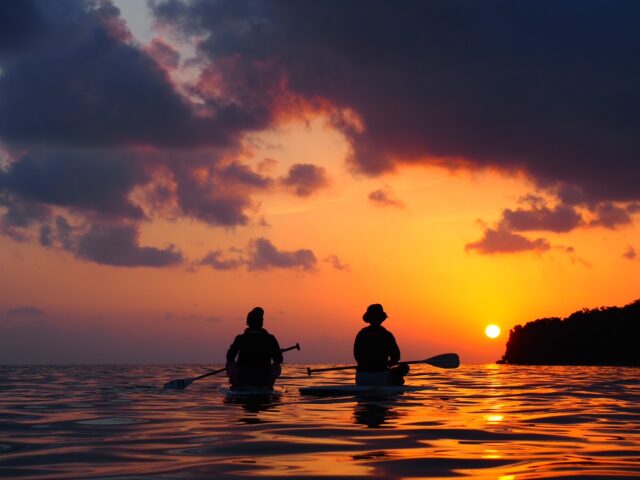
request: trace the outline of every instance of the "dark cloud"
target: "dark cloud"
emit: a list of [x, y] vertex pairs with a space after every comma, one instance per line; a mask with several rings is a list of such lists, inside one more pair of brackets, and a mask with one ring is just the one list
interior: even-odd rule
[[174, 172], [177, 189], [177, 199], [182, 214], [211, 224], [229, 226], [246, 225], [249, 219], [246, 211], [252, 207], [253, 203], [246, 190], [233, 189], [228, 185], [218, 181], [212, 176], [200, 177], [199, 171], [186, 168], [182, 168]]
[[210, 252], [197, 262], [198, 265], [206, 265], [216, 270], [234, 270], [240, 268], [245, 265], [245, 261], [242, 257], [230, 258], [226, 257], [222, 250], [218, 249]]
[[[28, 227], [37, 222], [42, 221], [48, 218], [50, 214], [49, 209], [45, 206], [38, 203], [26, 201], [16, 201], [12, 198], [6, 198], [6, 212], [2, 218], [3, 227], [18, 227], [23, 228]], [[0, 171], [0, 189], [2, 184], [2, 174]], [[4, 204], [0, 199], [0, 205]]]
[[533, 251], [542, 252], [550, 249], [550, 243], [545, 238], [539, 238], [531, 240], [521, 235], [500, 227], [495, 229], [489, 228], [485, 229], [482, 239], [476, 242], [468, 243], [465, 247], [465, 251], [475, 251], [481, 254], [493, 254], [516, 253], [526, 251]]
[[91, 2], [75, 1], [61, 3], [29, 0], [3, 2], [3, 9], [15, 12], [2, 19], [1, 30], [11, 21], [8, 43], [0, 52], [0, 138], [11, 143], [85, 146], [144, 145], [193, 147], [200, 145], [230, 146], [238, 143], [238, 135], [246, 130], [260, 129], [268, 126], [268, 116], [263, 112], [245, 112], [235, 102], [219, 98], [208, 98], [197, 106], [179, 94], [165, 72], [151, 55], [134, 44], [117, 8], [104, 0], [96, 9]]
[[157, 62], [167, 68], [175, 69], [179, 66], [180, 58], [180, 53], [174, 48], [159, 38], [154, 38], [149, 47], [149, 53]]
[[101, 215], [140, 219], [144, 216], [140, 207], [132, 204], [128, 197], [131, 190], [137, 185], [148, 181], [149, 177], [143, 161], [139, 161], [132, 155], [121, 153], [107, 153], [92, 151], [55, 150], [37, 151], [20, 158], [9, 166], [8, 171], [0, 171], [0, 189], [14, 198], [4, 219], [11, 218], [12, 209], [22, 212], [18, 216], [24, 219], [41, 219], [45, 216], [46, 204], [88, 211]]
[[349, 271], [350, 268], [349, 265], [344, 262], [336, 255], [330, 255], [324, 259], [324, 261], [330, 264], [334, 269], [338, 270]]
[[306, 271], [310, 271], [314, 270], [317, 264], [317, 259], [313, 252], [308, 249], [302, 249], [291, 251], [278, 250], [268, 239], [263, 238], [259, 238], [251, 241], [248, 251], [247, 268], [250, 270], [270, 270], [275, 268], [288, 269], [297, 269]]
[[[270, 187], [274, 181], [233, 159], [242, 151], [244, 134], [269, 127], [276, 112], [233, 98], [207, 80], [179, 89], [171, 81], [166, 70], [179, 66], [179, 51], [161, 39], [155, 39], [147, 49], [136, 43], [117, 9], [109, 0], [54, 2], [39, 0], [8, 0], [0, 5], [0, 140], [8, 153], [0, 171], [0, 233], [23, 242], [36, 237], [44, 247], [61, 248], [87, 260], [122, 266], [175, 264], [183, 258], [177, 250], [137, 246], [138, 223], [148, 216], [189, 217], [214, 225], [229, 226], [245, 225], [258, 210], [250, 195]], [[109, 247], [111, 243], [123, 247], [119, 254]]]
[[302, 197], [308, 196], [328, 185], [329, 181], [325, 168], [310, 164], [293, 164], [290, 168], [286, 177], [281, 179], [281, 183], [284, 185], [296, 195]]
[[49, 247], [53, 247], [53, 231], [50, 225], [45, 224], [41, 225], [39, 233], [39, 241], [42, 246]]
[[391, 169], [400, 161], [456, 165], [461, 158], [468, 167], [495, 167], [506, 171], [525, 171], [540, 187], [592, 201], [628, 201], [640, 198], [637, 181], [640, 176], [640, 140], [637, 134], [640, 123], [640, 57], [634, 53], [640, 48], [640, 32], [635, 21], [640, 13], [640, 5], [630, 1], [613, 4], [605, 0], [585, 0], [556, 3], [507, 1], [471, 2], [462, 0], [389, 2], [372, 0], [350, 1], [278, 1], [250, 2], [197, 0], [186, 3], [174, 1], [154, 2], [157, 18], [183, 31], [204, 37], [199, 50], [213, 62], [227, 94], [273, 111], [287, 108], [292, 94], [312, 104], [332, 105], [337, 112], [335, 125], [342, 129], [352, 145], [352, 161], [364, 172], [375, 173]]
[[634, 260], [637, 256], [637, 253], [635, 249], [631, 246], [630, 245], [623, 255], [623, 257], [630, 260]]
[[[292, 251], [280, 250], [265, 238], [258, 238], [250, 241], [246, 249], [230, 248], [225, 253], [220, 249], [212, 250], [194, 264], [209, 266], [216, 270], [235, 270], [243, 268], [250, 270], [258, 270], [287, 269], [309, 271], [315, 270], [317, 263], [316, 255], [309, 249], [300, 249]], [[348, 268], [335, 256], [331, 256], [327, 261], [331, 260], [335, 262], [334, 267]]]
[[44, 316], [45, 312], [37, 307], [29, 306], [21, 306], [9, 310], [4, 314], [8, 317], [40, 317]]
[[508, 230], [515, 231], [539, 231], [568, 232], [585, 224], [581, 215], [573, 207], [561, 205], [556, 206], [558, 207], [552, 208], [545, 206], [533, 207], [529, 209], [523, 209], [519, 208], [515, 210], [505, 209], [502, 215], [502, 222]]
[[172, 245], [163, 249], [152, 247], [139, 247], [139, 233], [136, 226], [130, 225], [93, 225], [77, 239], [77, 248], [75, 252], [77, 256], [97, 263], [116, 266], [137, 267], [143, 266], [148, 267], [162, 267], [180, 264], [183, 260], [182, 254]]
[[222, 166], [218, 170], [217, 174], [224, 183], [231, 182], [235, 184], [250, 187], [254, 187], [260, 189], [268, 188], [272, 183], [271, 178], [252, 171], [248, 166], [237, 162], [236, 162]]
[[604, 202], [597, 205], [594, 210], [596, 217], [589, 224], [593, 226], [602, 226], [611, 229], [615, 229], [621, 226], [629, 225], [633, 222], [632, 214], [636, 213], [633, 205], [626, 207], [622, 207], [609, 202]]
[[379, 189], [369, 193], [368, 197], [370, 201], [379, 206], [387, 207], [391, 207], [404, 208], [405, 204], [401, 201], [395, 198], [393, 193], [388, 189]]

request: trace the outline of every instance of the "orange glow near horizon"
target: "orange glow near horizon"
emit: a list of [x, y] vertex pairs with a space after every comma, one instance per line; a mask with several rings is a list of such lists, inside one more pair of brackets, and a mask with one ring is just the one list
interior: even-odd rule
[[[504, 341], [487, 342], [477, 337], [489, 318], [507, 331], [515, 325], [546, 316], [564, 316], [582, 308], [627, 304], [639, 297], [640, 263], [623, 258], [621, 253], [640, 236], [637, 224], [618, 231], [587, 227], [565, 234], [534, 232], [530, 237], [545, 236], [555, 248], [543, 253], [527, 252], [509, 255], [486, 255], [465, 251], [465, 244], [478, 240], [483, 231], [480, 221], [490, 225], [498, 219], [503, 208], [516, 206], [518, 199], [534, 189], [522, 176], [506, 176], [494, 171], [471, 172], [409, 166], [379, 177], [355, 176], [343, 162], [349, 151], [345, 139], [318, 117], [308, 124], [294, 124], [254, 136], [254, 147], [246, 162], [256, 168], [268, 157], [272, 177], [281, 178], [294, 162], [321, 165], [329, 172], [329, 187], [309, 197], [297, 197], [281, 189], [255, 194], [256, 216], [247, 227], [224, 229], [185, 219], [155, 219], [142, 225], [140, 245], [164, 247], [169, 243], [177, 245], [192, 262], [214, 249], [245, 248], [252, 239], [266, 237], [280, 250], [312, 249], [318, 261], [314, 272], [275, 269], [270, 271], [214, 270], [205, 266], [190, 265], [160, 269], [113, 267], [80, 261], [63, 252], [0, 237], [0, 264], [5, 278], [0, 308], [3, 312], [28, 304], [44, 312], [43, 322], [72, 339], [75, 332], [94, 329], [152, 344], [172, 345], [177, 338], [182, 346], [166, 350], [185, 361], [221, 361], [232, 337], [243, 329], [246, 312], [258, 304], [266, 309], [266, 326], [285, 344], [300, 342], [303, 350], [291, 355], [291, 361], [352, 361], [352, 340], [363, 324], [361, 316], [369, 303], [382, 303], [390, 317], [384, 325], [395, 334], [405, 360], [419, 359], [448, 351], [459, 352], [464, 363], [493, 362], [504, 353]], [[404, 203], [404, 207], [374, 205], [368, 198], [369, 193], [384, 187]], [[335, 269], [327, 259], [335, 254], [349, 268]], [[570, 244], [576, 252], [565, 251]]]

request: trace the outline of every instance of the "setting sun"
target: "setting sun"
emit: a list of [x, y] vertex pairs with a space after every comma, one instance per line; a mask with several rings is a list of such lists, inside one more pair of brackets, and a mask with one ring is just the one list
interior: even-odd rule
[[496, 325], [494, 324], [490, 324], [492, 325], [488, 325], [485, 329], [485, 335], [490, 338], [494, 339], [498, 337], [499, 336], [501, 332], [500, 328]]

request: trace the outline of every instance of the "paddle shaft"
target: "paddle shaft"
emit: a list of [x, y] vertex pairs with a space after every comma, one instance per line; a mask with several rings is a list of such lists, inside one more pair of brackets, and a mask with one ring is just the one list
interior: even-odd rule
[[[398, 365], [405, 364], [431, 364], [431, 365], [443, 368], [456, 368], [459, 364], [459, 360], [450, 364], [442, 364], [438, 361], [443, 358], [453, 358], [454, 355], [457, 359], [457, 355], [454, 354], [443, 354], [423, 360], [413, 361], [399, 362]], [[307, 368], [307, 372], [309, 376], [314, 372], [334, 371], [341, 370], [352, 370], [357, 368], [357, 365], [348, 365], [350, 366], [335, 367], [331, 367], [315, 369]]]
[[[220, 373], [226, 370], [226, 367], [221, 369], [209, 372], [199, 376], [192, 379], [192, 381], [195, 381], [215, 374]], [[286, 348], [280, 350], [282, 354], [283, 353], [295, 349], [300, 350], [300, 348], [299, 343], [296, 343], [296, 345]]]

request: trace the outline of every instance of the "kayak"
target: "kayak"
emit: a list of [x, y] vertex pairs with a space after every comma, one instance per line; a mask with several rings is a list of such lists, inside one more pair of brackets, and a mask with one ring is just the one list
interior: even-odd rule
[[401, 386], [385, 385], [379, 386], [357, 385], [321, 385], [323, 386], [303, 387], [299, 389], [300, 393], [304, 395], [327, 396], [371, 395], [389, 395], [435, 389], [434, 387], [422, 386]]
[[277, 385], [272, 388], [246, 387], [235, 388], [226, 386], [219, 386], [218, 391], [222, 394], [231, 397], [241, 397], [264, 396], [283, 394], [286, 390], [284, 386]]

